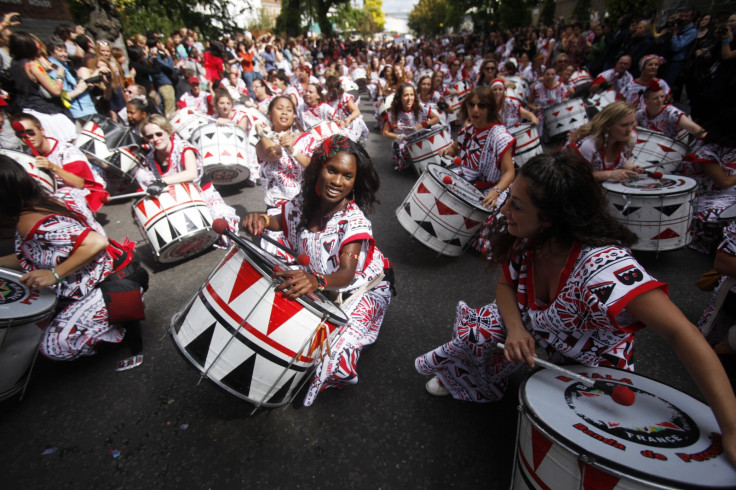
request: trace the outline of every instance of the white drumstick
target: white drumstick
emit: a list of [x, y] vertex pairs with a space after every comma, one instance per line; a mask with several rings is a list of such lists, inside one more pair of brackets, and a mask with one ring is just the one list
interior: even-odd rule
[[115, 200], [121, 200], [131, 198], [146, 196], [148, 192], [142, 191], [138, 192], [137, 192], [106, 197], [108, 198], [103, 202], [108, 203]]

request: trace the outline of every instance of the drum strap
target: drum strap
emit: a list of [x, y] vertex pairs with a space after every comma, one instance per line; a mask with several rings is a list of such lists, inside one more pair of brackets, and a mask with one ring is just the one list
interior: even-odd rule
[[339, 293], [337, 298], [335, 302], [338, 306], [342, 306], [344, 304], [349, 304], [353, 300], [367, 291], [373, 288], [379, 284], [384, 280], [385, 274], [383, 270], [379, 275], [368, 283], [352, 292], [346, 299], [343, 299], [343, 292]]

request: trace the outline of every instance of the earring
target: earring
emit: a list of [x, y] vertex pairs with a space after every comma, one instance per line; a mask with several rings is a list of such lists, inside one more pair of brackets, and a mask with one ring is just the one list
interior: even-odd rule
[[610, 133], [606, 132], [603, 135], [603, 146], [606, 147], [608, 142], [609, 134]]

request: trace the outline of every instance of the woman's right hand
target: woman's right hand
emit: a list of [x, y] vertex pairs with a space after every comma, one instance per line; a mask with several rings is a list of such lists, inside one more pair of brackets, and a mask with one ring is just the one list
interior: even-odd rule
[[266, 221], [261, 214], [257, 213], [250, 213], [243, 218], [242, 225], [243, 229], [250, 234], [254, 236], [260, 236], [266, 228]]
[[611, 171], [610, 175], [610, 179], [617, 182], [621, 182], [628, 179], [637, 174], [636, 170], [632, 170], [620, 168], [615, 170]]
[[517, 328], [507, 329], [507, 336], [505, 341], [504, 356], [506, 360], [513, 363], [524, 362], [534, 367], [534, 358], [536, 351], [535, 344], [535, 340], [527, 330], [522, 327]]

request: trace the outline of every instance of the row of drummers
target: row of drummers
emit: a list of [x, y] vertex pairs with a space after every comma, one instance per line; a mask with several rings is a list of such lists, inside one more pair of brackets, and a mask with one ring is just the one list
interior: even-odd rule
[[[692, 131], [703, 130], [687, 118], [675, 114], [674, 120], [681, 122], [674, 138], [652, 129], [637, 127], [633, 133], [633, 144], [627, 157], [640, 174], [627, 173], [626, 177], [604, 182], [612, 212], [639, 236], [640, 240], [633, 248], [637, 250], [665, 251], [681, 248], [696, 240], [692, 247], [707, 253], [720, 241], [722, 228], [736, 216], [736, 205], [727, 199], [713, 209], [713, 201], [719, 199], [719, 191], [714, 191], [700, 165], [691, 161], [693, 146], [704, 142], [695, 139]], [[476, 236], [484, 222], [489, 222], [495, 213], [485, 205], [484, 192], [496, 184], [476, 181], [471, 186], [450, 169], [457, 165], [470, 165], [461, 159], [447, 156], [447, 149], [453, 145], [450, 129], [444, 123], [432, 128], [418, 130], [408, 135], [405, 145], [407, 155], [420, 178], [411, 193], [397, 210], [397, 218], [404, 228], [426, 245], [442, 254], [457, 256], [470, 244], [482, 252], [486, 252], [483, 241]], [[566, 100], [545, 109], [538, 125], [543, 127], [549, 139], [564, 138], [584, 125], [594, 128], [609, 120], [618, 96], [614, 90], [606, 90], [585, 98], [579, 97]], [[507, 130], [515, 140], [513, 162], [521, 167], [531, 158], [544, 152], [537, 125], [519, 122], [518, 118]], [[501, 117], [509, 95], [495, 96]], [[491, 160], [492, 151], [477, 147], [481, 159]], [[632, 107], [626, 104], [629, 118], [633, 123], [635, 116]], [[608, 170], [607, 162], [602, 162], [601, 169], [591, 160], [595, 170]], [[500, 162], [479, 162], [479, 166], [494, 165], [500, 167]], [[472, 91], [468, 89], [456, 98], [460, 101]], [[460, 154], [467, 160], [470, 150]], [[485, 146], [495, 144], [486, 140]]]

